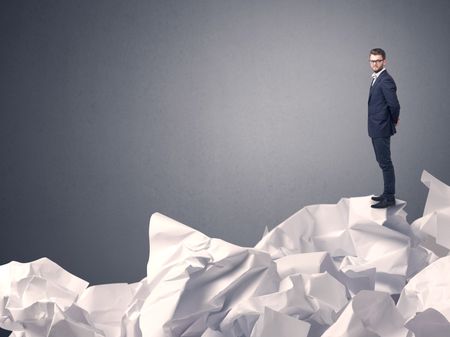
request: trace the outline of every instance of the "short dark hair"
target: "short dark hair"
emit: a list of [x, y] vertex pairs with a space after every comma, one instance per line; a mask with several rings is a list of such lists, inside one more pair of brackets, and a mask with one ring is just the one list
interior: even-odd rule
[[384, 50], [380, 48], [373, 48], [375, 49], [371, 49], [370, 54], [373, 55], [381, 55], [384, 61], [385, 58], [386, 60], [386, 54]]

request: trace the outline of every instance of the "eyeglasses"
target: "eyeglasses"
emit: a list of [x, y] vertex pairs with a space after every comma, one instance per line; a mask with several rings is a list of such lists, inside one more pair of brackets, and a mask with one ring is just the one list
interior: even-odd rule
[[380, 60], [369, 60], [370, 63], [374, 64], [375, 63], [379, 63], [385, 61], [382, 59]]

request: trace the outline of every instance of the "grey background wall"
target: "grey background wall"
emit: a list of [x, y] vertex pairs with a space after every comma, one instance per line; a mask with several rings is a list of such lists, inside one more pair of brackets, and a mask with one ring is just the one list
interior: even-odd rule
[[396, 80], [402, 109], [398, 134], [391, 141], [397, 176], [398, 198], [406, 200], [410, 222], [422, 214], [427, 191], [419, 180], [423, 169], [450, 184], [450, 111], [450, 46], [450, 3], [446, 1], [141, 1], [11, 1], [0, 2], [0, 112], [0, 220], [1, 232], [0, 265], [12, 260], [29, 261], [45, 256], [92, 283], [133, 282], [144, 278], [148, 251], [148, 219], [153, 212], [160, 212], [208, 234], [241, 245], [252, 246], [259, 240], [266, 226], [272, 228], [304, 206], [319, 203], [336, 203], [340, 198], [381, 193], [382, 179], [366, 130], [367, 99], [371, 73], [367, 53], [373, 47], [384, 47], [388, 54], [388, 69]]

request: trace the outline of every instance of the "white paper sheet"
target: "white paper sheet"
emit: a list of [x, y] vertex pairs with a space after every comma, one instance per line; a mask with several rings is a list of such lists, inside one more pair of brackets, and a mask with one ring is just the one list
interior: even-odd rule
[[[440, 258], [421, 245], [426, 236], [435, 236], [437, 244], [447, 247], [450, 240], [448, 210], [450, 206], [450, 188], [425, 171], [421, 179], [430, 189], [424, 216], [413, 223], [413, 232], [406, 220], [403, 201], [388, 210], [372, 210], [370, 197], [343, 198], [337, 204], [307, 206], [265, 234], [254, 248], [237, 246], [219, 239], [210, 238], [198, 231], [159, 213], [153, 214], [150, 220], [150, 250], [146, 278], [133, 284], [110, 284], [87, 287], [88, 283], [74, 276], [46, 258], [27, 263], [12, 262], [0, 267], [0, 327], [13, 331], [12, 337], [85, 337], [165, 337], [169, 336], [228, 337], [308, 336], [313, 337], [364, 336], [401, 337], [424, 336], [424, 326], [440, 333], [448, 328], [450, 313], [450, 257]], [[389, 295], [401, 293], [397, 308]]]
[[448, 320], [450, 320], [450, 255], [437, 260], [423, 270], [410, 280], [408, 284], [403, 289], [398, 302], [398, 308], [405, 318], [410, 319], [418, 312], [422, 312], [429, 308], [432, 308], [438, 311]]
[[435, 239], [437, 244], [447, 249], [447, 254], [450, 247], [450, 187], [439, 180], [426, 171], [423, 171], [421, 180], [429, 189], [428, 195], [424, 211], [423, 216], [412, 223], [412, 226], [417, 232], [429, 235]]
[[251, 337], [292, 337], [294, 331], [296, 337], [307, 337], [310, 328], [310, 324], [301, 320], [299, 320], [266, 307], [263, 313], [259, 318], [252, 333]]
[[414, 337], [445, 337], [449, 336], [450, 332], [450, 323], [439, 311], [429, 308], [422, 312], [416, 314], [414, 318], [408, 321], [405, 325], [410, 331], [414, 333]]
[[387, 293], [374, 291], [369, 291], [363, 290], [353, 297], [352, 301], [346, 308], [339, 318], [321, 337], [375, 337], [379, 336], [388, 337], [407, 337], [408, 331], [404, 326], [405, 319], [396, 308], [393, 300]]

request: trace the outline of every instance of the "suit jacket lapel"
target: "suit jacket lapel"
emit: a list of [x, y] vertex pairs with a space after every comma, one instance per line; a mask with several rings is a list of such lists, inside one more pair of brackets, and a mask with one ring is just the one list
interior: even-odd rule
[[374, 89], [381, 81], [381, 80], [385, 74], [386, 72], [387, 74], [387, 70], [384, 70], [378, 77], [372, 87], [372, 84], [369, 91], [369, 98], [368, 100], [370, 101], [371, 96]]

